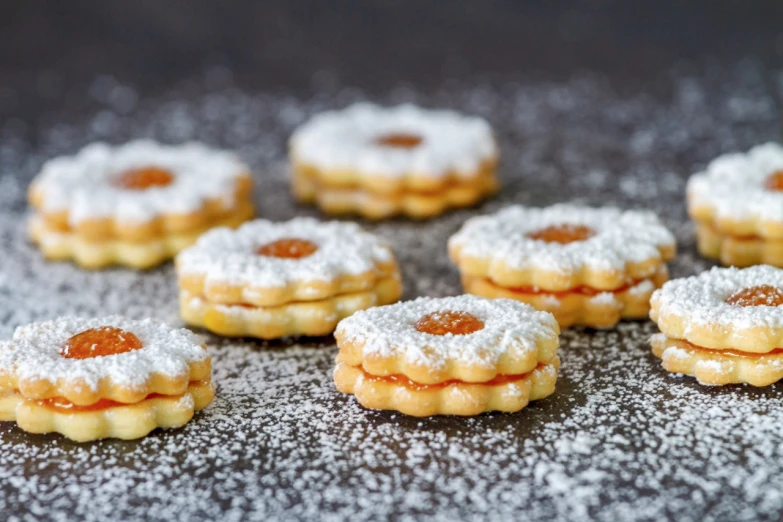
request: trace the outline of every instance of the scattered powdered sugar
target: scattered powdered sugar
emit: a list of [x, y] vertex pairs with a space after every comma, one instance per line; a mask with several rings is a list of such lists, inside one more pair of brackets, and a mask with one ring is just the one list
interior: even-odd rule
[[[500, 357], [508, 352], [520, 353], [534, 352], [539, 342], [557, 337], [559, 329], [553, 315], [535, 310], [532, 306], [509, 299], [486, 299], [470, 295], [462, 295], [454, 297], [436, 298], [423, 297], [410, 301], [362, 310], [343, 320], [337, 326], [335, 335], [363, 345], [363, 356], [379, 356], [385, 358], [399, 357], [412, 364], [421, 364], [439, 368], [451, 361], [487, 368], [496, 366]], [[471, 314], [484, 323], [484, 328], [467, 335], [432, 335], [415, 329], [416, 321], [429, 314], [443, 311], [464, 312]]]
[[770, 142], [752, 148], [746, 153], [732, 153], [720, 156], [709, 163], [705, 171], [693, 175], [688, 182], [687, 188], [690, 205], [712, 208], [716, 218], [749, 219], [760, 219], [783, 222], [783, 192], [767, 190], [764, 181], [775, 172], [783, 172], [783, 146], [777, 143]]
[[762, 265], [743, 269], [714, 267], [710, 270], [691, 277], [675, 279], [667, 282], [653, 294], [652, 300], [659, 304], [659, 316], [664, 315], [679, 316], [685, 324], [700, 325], [715, 325], [722, 330], [730, 330], [734, 328], [750, 328], [761, 326], [783, 328], [783, 307], [773, 306], [738, 306], [725, 302], [729, 297], [740, 290], [756, 286], [767, 285], [778, 288], [783, 288], [783, 269]]
[[[648, 339], [657, 329], [651, 322], [626, 322], [609, 331], [567, 330], [561, 337], [562, 364], [555, 394], [514, 414], [487, 414], [472, 418], [415, 419], [391, 412], [367, 411], [336, 391], [331, 378], [336, 352], [332, 338], [273, 343], [207, 337], [217, 389], [216, 401], [180, 430], [159, 430], [140, 440], [74, 444], [58, 436], [38, 436], [21, 432], [12, 423], [0, 424], [0, 511], [6, 519], [161, 520], [402, 520], [525, 519], [550, 522], [574, 520], [779, 520], [783, 512], [783, 389], [777, 385], [759, 389], [748, 386], [703, 387], [692, 378], [668, 374], [651, 354]], [[425, 223], [396, 220], [366, 226], [392, 244], [403, 274], [407, 298], [460, 294], [459, 273], [447, 258], [446, 241], [468, 217], [516, 203], [538, 207], [572, 199], [588, 205], [652, 209], [676, 235], [680, 252], [671, 265], [673, 278], [696, 274], [713, 265], [697, 255], [684, 201], [686, 177], [722, 153], [780, 138], [780, 115], [760, 64], [746, 61], [728, 67], [714, 61], [702, 68], [684, 63], [660, 76], [664, 99], [649, 93], [623, 94], [603, 77], [579, 73], [561, 84], [532, 81], [494, 85], [479, 79], [458, 80], [427, 94], [396, 86], [375, 101], [389, 105], [408, 101], [432, 107], [450, 107], [488, 119], [496, 130], [503, 157], [499, 172], [504, 189], [477, 211], [459, 211]], [[98, 100], [85, 120], [54, 113], [38, 123], [34, 146], [8, 121], [0, 129], [0, 338], [9, 338], [16, 326], [63, 315], [152, 317], [178, 325], [177, 281], [171, 264], [144, 273], [117, 269], [89, 273], [66, 263], [46, 263], [24, 237], [24, 188], [45, 160], [98, 140], [125, 141], [141, 135], [172, 143], [193, 139], [236, 150], [259, 174], [255, 196], [261, 216], [281, 220], [317, 211], [294, 205], [288, 194], [285, 142], [292, 129], [312, 115], [369, 97], [356, 89], [330, 89], [307, 99], [230, 87], [209, 92], [195, 79], [157, 99], [139, 98], [130, 114]]]
[[[462, 254], [473, 257], [486, 257], [491, 259], [490, 263], [500, 263], [518, 269], [554, 269], [566, 273], [577, 272], [585, 266], [597, 269], [624, 269], [627, 263], [661, 258], [660, 248], [674, 246], [675, 238], [652, 212], [635, 211], [631, 210], [623, 211], [613, 207], [593, 208], [564, 204], [559, 204], [544, 208], [533, 208], [516, 205], [505, 208], [495, 214], [471, 218], [449, 241], [450, 246], [459, 248]], [[557, 225], [581, 225], [589, 227], [596, 234], [584, 240], [563, 244], [530, 238], [529, 234]]]
[[[35, 180], [36, 187], [42, 195], [42, 210], [48, 212], [67, 211], [71, 225], [90, 219], [111, 217], [122, 222], [143, 223], [156, 219], [162, 214], [184, 214], [200, 210], [207, 199], [223, 201], [228, 208], [233, 204], [236, 191], [236, 178], [248, 174], [249, 168], [232, 153], [211, 149], [202, 144], [193, 142], [175, 146], [166, 146], [150, 140], [137, 140], [115, 147], [102, 142], [90, 144], [73, 156], [63, 156], [48, 160]], [[156, 167], [171, 173], [174, 177], [170, 184], [141, 190], [129, 190], [115, 184], [118, 177], [130, 170]]]
[[[176, 261], [178, 273], [205, 274], [205, 285], [216, 283], [246, 284], [255, 287], [278, 287], [297, 282], [330, 281], [345, 275], [354, 275], [373, 271], [378, 263], [388, 263], [393, 257], [389, 245], [374, 235], [364, 231], [355, 223], [333, 221], [321, 222], [311, 218], [297, 218], [284, 222], [273, 222], [266, 220], [255, 220], [244, 224], [237, 229], [219, 228], [209, 231], [201, 236], [195, 245], [178, 254]], [[300, 239], [309, 241], [318, 246], [317, 250], [309, 256], [293, 259], [261, 255], [256, 254], [259, 248], [280, 239]]]
[[[173, 377], [189, 374], [189, 363], [206, 360], [207, 353], [203, 348], [203, 340], [188, 330], [181, 328], [173, 328], [153, 319], [132, 320], [117, 316], [99, 318], [62, 317], [51, 321], [23, 325], [16, 328], [10, 342], [0, 344], [0, 373], [17, 375], [19, 379], [48, 381], [52, 383], [63, 382], [82, 382], [95, 391], [103, 380], [110, 380], [118, 385], [136, 389], [144, 385], [153, 373]], [[135, 334], [142, 343], [142, 348], [120, 354], [82, 359], [64, 358], [61, 354], [66, 341], [75, 335], [87, 330], [106, 326], [113, 327]]]
[[[375, 176], [397, 178], [410, 173], [437, 178], [453, 175], [474, 176], [484, 162], [494, 159], [497, 155], [497, 146], [489, 123], [482, 118], [465, 116], [454, 111], [442, 110], [428, 110], [409, 104], [386, 108], [367, 103], [359, 103], [342, 110], [321, 113], [297, 129], [291, 137], [291, 150], [297, 161], [327, 170], [353, 170], [366, 177]], [[386, 136], [401, 134], [421, 139], [421, 143], [411, 148], [378, 145], [375, 141]]]

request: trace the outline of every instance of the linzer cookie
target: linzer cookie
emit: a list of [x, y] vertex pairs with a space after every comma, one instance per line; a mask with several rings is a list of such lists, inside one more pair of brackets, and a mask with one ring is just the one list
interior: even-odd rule
[[688, 210], [691, 217], [695, 220], [699, 252], [704, 256], [720, 260], [721, 264], [742, 267], [758, 264], [767, 264], [783, 268], [783, 147], [775, 142], [753, 147], [749, 152], [729, 154], [717, 158], [710, 163], [705, 170], [692, 176], [687, 185]]
[[179, 282], [181, 316], [187, 322], [225, 336], [247, 336], [269, 339], [290, 336], [315, 336], [331, 334], [338, 321], [358, 310], [398, 301], [402, 291], [399, 271], [392, 250], [386, 243], [352, 223], [321, 222], [308, 218], [297, 218], [287, 222], [251, 221], [234, 230], [218, 228], [203, 235], [195, 245], [176, 256], [176, 268]]
[[428, 110], [411, 105], [384, 108], [362, 102], [343, 110], [321, 113], [295, 131], [290, 141], [293, 194], [299, 201], [316, 205], [329, 214], [357, 214], [370, 219], [381, 219], [399, 215], [420, 218], [434, 217], [452, 208], [471, 206], [497, 190], [495, 170], [498, 159], [498, 149], [489, 124], [483, 119], [443, 110]]
[[662, 331], [651, 339], [653, 354], [660, 358], [666, 371], [694, 375], [702, 384], [719, 385], [734, 383], [748, 383], [755, 386], [766, 386], [783, 378], [783, 281], [783, 270], [763, 265], [743, 269], [731, 268], [716, 268], [695, 276], [669, 281], [652, 295], [650, 316]]
[[488, 411], [518, 412], [531, 401], [547, 397], [554, 392], [558, 366], [559, 327], [553, 316], [518, 301], [503, 299], [490, 300], [469, 295], [446, 298], [426, 298], [361, 311], [340, 322], [335, 333], [339, 350], [334, 378], [338, 391], [354, 395], [362, 406], [373, 409], [395, 410], [413, 416], [450, 415], [474, 415]]
[[15, 421], [22, 430], [34, 433], [56, 432], [76, 441], [86, 441], [107, 438], [133, 439], [143, 437], [156, 428], [176, 428], [190, 421], [195, 412], [210, 404], [214, 396], [214, 387], [211, 381], [211, 359], [199, 338], [187, 330], [175, 329], [151, 320], [131, 320], [113, 316], [99, 319], [62, 318], [17, 328], [10, 341], [0, 342], [0, 421]]
[[179, 146], [166, 146], [150, 141], [135, 141], [116, 147], [100, 143], [88, 146], [74, 156], [56, 158], [46, 163], [29, 188], [29, 200], [34, 212], [29, 223], [30, 236], [49, 260], [72, 260], [84, 268], [99, 268], [115, 264], [141, 269], [149, 268], [170, 259], [183, 248], [192, 244], [201, 233], [214, 226], [235, 226], [252, 217], [254, 211], [251, 191], [252, 183], [248, 168], [231, 153], [209, 149], [202, 144], [190, 143]]
[[675, 255], [675, 239], [652, 212], [622, 211], [615, 208], [592, 208], [561, 204], [545, 208], [509, 207], [494, 214], [470, 219], [449, 241], [449, 253], [452, 260], [458, 265], [465, 290], [470, 293], [492, 298], [510, 298], [530, 304], [536, 308], [554, 314], [561, 327], [580, 325], [601, 328], [611, 327], [623, 319], [635, 319], [647, 317], [651, 293], [669, 278], [665, 262]]

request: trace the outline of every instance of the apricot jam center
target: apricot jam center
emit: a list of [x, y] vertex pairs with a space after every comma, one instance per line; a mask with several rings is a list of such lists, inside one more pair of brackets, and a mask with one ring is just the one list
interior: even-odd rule
[[770, 285], [759, 285], [739, 290], [724, 301], [729, 304], [743, 307], [758, 306], [779, 306], [783, 305], [783, 289], [778, 288]]
[[257, 254], [265, 256], [290, 259], [298, 259], [310, 256], [318, 250], [318, 245], [307, 240], [292, 238], [284, 238], [268, 243], [262, 246], [257, 250]]
[[391, 133], [379, 137], [375, 140], [375, 144], [382, 146], [389, 147], [408, 149], [414, 148], [421, 144], [423, 140], [421, 137], [412, 134], [400, 133]]
[[142, 191], [150, 188], [167, 186], [173, 182], [174, 178], [173, 174], [164, 169], [153, 167], [147, 167], [127, 171], [122, 174], [115, 180], [114, 184], [119, 187], [125, 189]]
[[415, 323], [414, 327], [417, 331], [433, 335], [443, 335], [447, 334], [460, 335], [465, 335], [473, 333], [484, 328], [484, 322], [468, 312], [446, 310], [433, 312], [422, 317]]
[[767, 190], [774, 191], [783, 191], [783, 169], [774, 172], [767, 177], [764, 182], [764, 186]]
[[589, 227], [583, 225], [563, 224], [553, 225], [528, 234], [528, 237], [535, 240], [540, 240], [549, 243], [553, 243], [566, 244], [574, 242], [586, 240], [595, 235], [595, 232]]
[[74, 359], [83, 359], [125, 353], [142, 348], [143, 344], [135, 334], [114, 327], [105, 326], [87, 330], [75, 335], [67, 340], [61, 352], [62, 357]]

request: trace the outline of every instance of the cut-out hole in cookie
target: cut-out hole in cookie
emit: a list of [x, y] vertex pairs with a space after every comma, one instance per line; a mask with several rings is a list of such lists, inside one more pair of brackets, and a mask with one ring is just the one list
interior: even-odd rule
[[584, 241], [594, 236], [596, 232], [589, 227], [583, 225], [567, 224], [560, 224], [556, 225], [552, 225], [530, 233], [526, 236], [532, 239], [551, 243], [568, 244], [573, 242]]
[[783, 305], [783, 289], [774, 286], [766, 285], [759, 285], [742, 289], [732, 294], [725, 302], [732, 305], [745, 307], [758, 306], [770, 306], [775, 307]]
[[167, 170], [156, 167], [146, 167], [137, 169], [129, 170], [123, 173], [114, 181], [114, 185], [123, 189], [143, 191], [152, 188], [164, 187], [170, 185], [174, 180], [174, 175]]
[[376, 138], [375, 144], [380, 146], [407, 149], [411, 149], [417, 147], [422, 143], [423, 139], [419, 136], [413, 134], [403, 133], [389, 133]]
[[296, 238], [284, 238], [268, 243], [262, 246], [257, 250], [257, 254], [265, 256], [289, 259], [298, 259], [307, 257], [315, 253], [319, 246], [310, 241]]
[[60, 353], [64, 358], [79, 359], [84, 359], [119, 354], [141, 349], [144, 345], [135, 334], [111, 326], [105, 326], [86, 330], [69, 338]]
[[774, 172], [767, 177], [764, 182], [764, 186], [766, 190], [773, 191], [783, 191], [783, 168]]
[[484, 322], [470, 313], [459, 311], [444, 310], [433, 312], [422, 317], [416, 322], [414, 326], [417, 331], [433, 335], [444, 335], [448, 334], [459, 335], [466, 335], [484, 329]]

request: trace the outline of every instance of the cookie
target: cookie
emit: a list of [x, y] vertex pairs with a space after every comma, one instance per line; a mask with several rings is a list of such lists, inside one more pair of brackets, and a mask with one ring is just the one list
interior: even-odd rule
[[287, 336], [330, 334], [341, 319], [361, 309], [397, 301], [402, 293], [401, 277], [390, 245], [352, 223], [320, 222], [310, 218], [296, 218], [286, 222], [256, 220], [245, 224], [235, 230], [217, 229], [204, 234], [195, 245], [179, 254], [175, 261], [180, 291], [180, 315], [188, 323], [222, 335], [255, 337], [269, 339]]
[[152, 320], [134, 320], [112, 316], [98, 319], [66, 318], [16, 328], [11, 340], [0, 343], [0, 420], [15, 421], [21, 429], [35, 433], [57, 432], [79, 442], [110, 437], [128, 439], [143, 437], [154, 429], [179, 427], [190, 421], [194, 412], [207, 406], [215, 395], [211, 380], [211, 359], [200, 339], [187, 330], [173, 328]]
[[611, 327], [623, 319], [637, 319], [647, 317], [651, 293], [669, 278], [665, 263], [674, 257], [676, 249], [674, 237], [651, 212], [623, 211], [612, 207], [596, 208], [559, 204], [544, 208], [512, 206], [491, 215], [472, 218], [449, 240], [449, 255], [460, 271], [464, 288], [468, 292], [490, 298], [503, 297], [525, 302], [555, 315], [561, 327], [581, 325], [599, 328]]
[[28, 198], [33, 211], [29, 226], [30, 238], [38, 245], [45, 257], [55, 260], [71, 259], [84, 268], [99, 268], [116, 264], [141, 269], [149, 268], [170, 259], [183, 248], [192, 244], [201, 233], [215, 226], [235, 226], [253, 216], [252, 183], [248, 167], [232, 154], [210, 149], [201, 144], [191, 143], [179, 146], [165, 146], [145, 139], [114, 147], [101, 143], [90, 145], [74, 156], [56, 158], [47, 162], [29, 187]]
[[662, 332], [652, 339], [653, 354], [662, 359], [664, 368], [672, 372], [693, 375], [703, 384], [719, 385], [733, 383], [747, 383], [757, 386], [765, 386], [783, 378], [783, 359], [780, 353], [783, 340], [783, 270], [765, 265], [743, 268], [716, 268], [695, 276], [669, 281], [652, 295], [650, 316]]
[[410, 105], [385, 108], [361, 102], [343, 110], [326, 112], [315, 117], [295, 131], [290, 140], [290, 153], [292, 165], [292, 192], [299, 201], [316, 205], [328, 214], [355, 214], [372, 219], [381, 219], [399, 215], [417, 218], [435, 217], [450, 209], [474, 205], [497, 190], [495, 170], [499, 155], [497, 146], [489, 124], [483, 119], [465, 116], [452, 111], [430, 110]]
[[519, 411], [531, 401], [547, 397], [554, 392], [558, 366], [559, 327], [553, 316], [520, 302], [506, 299], [491, 300], [469, 295], [446, 298], [425, 298], [361, 311], [341, 321], [334, 334], [339, 348], [334, 378], [338, 390], [355, 396], [365, 408], [394, 410], [413, 416], [450, 415], [474, 415], [488, 411]]
[[714, 159], [704, 171], [693, 175], [688, 181], [687, 190], [688, 211], [696, 226], [699, 251], [703, 256], [719, 260], [722, 264], [743, 267], [758, 264], [766, 264], [783, 267], [783, 181], [783, 147], [775, 142], [755, 147], [746, 153], [727, 154]]

